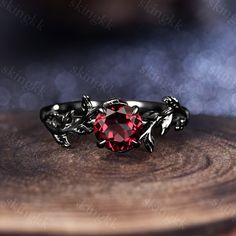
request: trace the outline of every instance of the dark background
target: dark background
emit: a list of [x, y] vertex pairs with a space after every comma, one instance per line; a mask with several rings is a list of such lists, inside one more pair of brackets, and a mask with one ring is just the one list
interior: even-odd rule
[[0, 0], [0, 111], [27, 110], [39, 110], [41, 106], [53, 103], [74, 100], [80, 100], [83, 94], [90, 95], [92, 99], [107, 99], [113, 97], [144, 100], [159, 100], [166, 95], [174, 95], [195, 114], [236, 115], [236, 5], [235, 1], [217, 0], [142, 0], [138, 1], [124, 0], [54, 1], [50, 0], [33, 1], [27, 0]]

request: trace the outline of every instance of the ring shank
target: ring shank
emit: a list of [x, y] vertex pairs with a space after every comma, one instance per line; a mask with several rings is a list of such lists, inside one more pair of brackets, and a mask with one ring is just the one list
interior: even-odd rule
[[[75, 102], [60, 103], [45, 107], [41, 109], [40, 114], [40, 118], [47, 128], [52, 134], [60, 134], [64, 133], [63, 129], [69, 130], [67, 122], [72, 119], [73, 122], [73, 116], [78, 117], [86, 117], [86, 110], [84, 107], [84, 102], [80, 101], [73, 101]], [[183, 129], [183, 127], [187, 125], [190, 115], [188, 110], [184, 107], [179, 105], [179, 102], [175, 107], [165, 102], [161, 103], [159, 102], [139, 101], [125, 100], [121, 102], [125, 102], [131, 107], [137, 106], [139, 109], [138, 111], [142, 118], [147, 119], [151, 119], [146, 115], [152, 113], [158, 115], [161, 117], [167, 115], [170, 111], [173, 115], [171, 125], [173, 125], [178, 129]], [[90, 101], [90, 108], [96, 110], [107, 102], [101, 101]], [[72, 112], [73, 114], [71, 118]]]
[[[80, 101], [73, 101], [75, 102], [60, 103], [49, 106], [42, 108], [40, 112], [41, 116], [41, 118], [43, 121], [46, 114], [47, 113], [51, 111], [56, 111], [60, 113], [64, 113], [68, 112], [72, 110], [76, 110], [77, 112], [77, 114], [82, 114], [82, 102]], [[152, 110], [154, 110], [158, 112], [161, 112], [167, 108], [167, 106], [163, 103], [155, 102], [141, 101], [127, 100], [129, 101], [124, 101], [130, 106], [138, 106], [140, 115], [141, 115], [146, 112]], [[104, 103], [104, 101], [91, 101], [92, 105], [94, 108]]]
[[[185, 107], [181, 106], [179, 102], [176, 98], [170, 96], [162, 98], [163, 103], [158, 102], [138, 101], [114, 99], [107, 101], [91, 101], [89, 96], [83, 96], [82, 101], [78, 101], [56, 104], [42, 108], [40, 112], [40, 118], [46, 127], [53, 136], [57, 143], [58, 143], [65, 147], [69, 147], [71, 145], [68, 139], [68, 135], [72, 133], [81, 134], [88, 134], [94, 131], [96, 121], [98, 114], [105, 113], [108, 115], [112, 113], [106, 111], [105, 109], [114, 104], [125, 106], [127, 105], [133, 108], [132, 110], [132, 114], [138, 114], [142, 117], [141, 121], [145, 128], [143, 128], [142, 134], [138, 139], [137, 145], [142, 139], [145, 146], [151, 153], [154, 145], [152, 136], [151, 134], [152, 128], [161, 128], [161, 136], [172, 126], [174, 126], [176, 130], [183, 130], [186, 125], [187, 125], [189, 117], [189, 112]], [[100, 147], [103, 143], [99, 143]], [[105, 140], [99, 140], [103, 142]]]

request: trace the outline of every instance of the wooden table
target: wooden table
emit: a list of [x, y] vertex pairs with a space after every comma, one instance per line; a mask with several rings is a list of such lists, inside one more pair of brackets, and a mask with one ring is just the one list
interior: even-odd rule
[[199, 116], [192, 117], [189, 125], [184, 132], [177, 133], [172, 130], [164, 137], [159, 140], [154, 152], [150, 155], [143, 147], [124, 154], [116, 154], [104, 149], [97, 149], [93, 135], [78, 137], [73, 137], [73, 149], [64, 149], [57, 145], [39, 120], [36, 113], [0, 113], [0, 120], [0, 235], [22, 235], [128, 235], [236, 235], [235, 227], [236, 219], [236, 119], [230, 118]]

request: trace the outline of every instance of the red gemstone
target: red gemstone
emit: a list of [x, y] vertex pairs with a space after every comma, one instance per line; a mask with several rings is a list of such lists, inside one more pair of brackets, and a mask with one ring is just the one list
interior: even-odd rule
[[134, 109], [128, 105], [120, 104], [113, 104], [105, 108], [105, 113], [99, 113], [96, 118], [94, 125], [94, 131], [97, 138], [100, 141], [106, 140], [105, 147], [115, 152], [123, 152], [132, 149], [139, 138], [142, 127], [142, 117], [138, 114], [132, 114]]

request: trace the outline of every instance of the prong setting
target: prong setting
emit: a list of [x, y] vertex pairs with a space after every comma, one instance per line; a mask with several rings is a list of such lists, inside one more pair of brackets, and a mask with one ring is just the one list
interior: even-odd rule
[[106, 113], [106, 110], [103, 106], [98, 109], [99, 113], [104, 114]]
[[106, 140], [101, 140], [103, 141], [97, 141], [97, 147], [102, 148], [104, 148], [106, 143]]
[[139, 108], [140, 107], [136, 106], [131, 107], [133, 108], [133, 112], [132, 113], [133, 115], [138, 114], [139, 110]]
[[141, 142], [133, 140], [132, 141], [133, 145], [134, 143], [134, 148], [136, 148], [140, 146], [141, 144]]
[[103, 103], [103, 106], [106, 107], [111, 105], [118, 104], [128, 105], [127, 102], [121, 100], [117, 98], [115, 98], [110, 100], [109, 100]]

